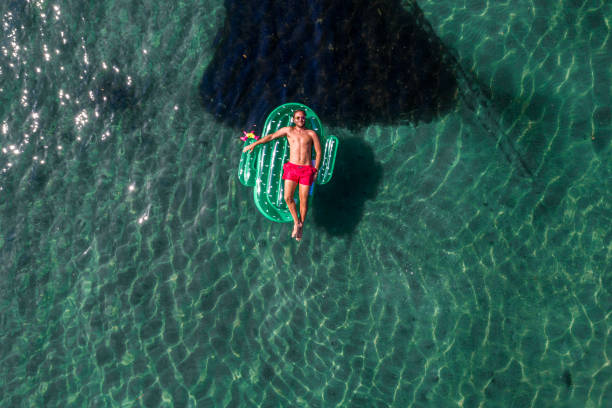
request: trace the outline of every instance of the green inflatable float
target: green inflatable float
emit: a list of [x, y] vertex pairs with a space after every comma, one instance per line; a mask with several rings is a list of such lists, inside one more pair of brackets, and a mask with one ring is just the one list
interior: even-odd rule
[[[253, 153], [242, 153], [239, 165], [238, 176], [241, 183], [246, 186], [254, 187], [254, 200], [257, 207], [264, 216], [275, 222], [293, 222], [292, 218], [284, 199], [284, 183], [282, 179], [283, 165], [289, 160], [289, 146], [286, 138], [282, 137], [260, 145], [256, 146]], [[322, 153], [321, 163], [315, 184], [322, 185], [330, 181], [333, 172], [338, 144], [338, 140], [335, 136], [326, 134], [319, 118], [311, 109], [301, 103], [286, 103], [273, 110], [267, 118], [261, 133], [262, 137], [272, 133], [285, 126], [291, 126], [294, 112], [300, 109], [306, 112], [306, 127], [315, 131], [319, 137], [321, 143]], [[251, 144], [255, 140], [246, 138], [244, 146]], [[314, 191], [314, 183], [310, 190], [309, 201]], [[315, 153], [313, 148], [313, 162], [314, 164]]]

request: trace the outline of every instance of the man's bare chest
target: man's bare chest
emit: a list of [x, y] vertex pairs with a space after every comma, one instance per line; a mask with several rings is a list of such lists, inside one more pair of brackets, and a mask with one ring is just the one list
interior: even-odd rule
[[302, 132], [292, 131], [287, 136], [288, 141], [292, 145], [308, 145], [310, 141], [310, 137], [309, 136], [306, 132]]

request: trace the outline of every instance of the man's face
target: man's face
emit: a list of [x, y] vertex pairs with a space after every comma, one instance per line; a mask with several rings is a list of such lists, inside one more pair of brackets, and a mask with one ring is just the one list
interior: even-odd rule
[[304, 126], [305, 122], [305, 115], [303, 112], [299, 111], [297, 111], [294, 115], [293, 120], [294, 118], [294, 123], [298, 126]]

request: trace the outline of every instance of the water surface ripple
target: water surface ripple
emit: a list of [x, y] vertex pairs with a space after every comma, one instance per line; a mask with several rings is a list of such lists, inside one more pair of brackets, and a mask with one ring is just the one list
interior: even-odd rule
[[[213, 41], [226, 16], [222, 1], [198, 0], [154, 4], [112, 0], [94, 2], [29, 0], [0, 3], [0, 260], [0, 405], [8, 407], [253, 407], [411, 407], [604, 407], [612, 405], [611, 328], [611, 218], [612, 45], [609, 26], [612, 3], [586, 0], [495, 2], [483, 0], [417, 1], [430, 24], [475, 83], [482, 99], [470, 108], [465, 101], [428, 123], [367, 126], [356, 132], [339, 126], [331, 128], [354, 158], [343, 155], [334, 180], [318, 191], [302, 244], [290, 240], [290, 226], [271, 223], [257, 213], [249, 190], [238, 183], [239, 133], [217, 122], [202, 106], [197, 87], [216, 49]], [[507, 159], [489, 129], [500, 129], [533, 175], [525, 178], [517, 164]]]

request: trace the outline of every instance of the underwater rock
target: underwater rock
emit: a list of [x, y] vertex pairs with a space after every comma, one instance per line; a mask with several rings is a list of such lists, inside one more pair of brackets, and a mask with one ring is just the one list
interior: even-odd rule
[[427, 121], [455, 105], [457, 97], [454, 59], [433, 31], [415, 1], [402, 4], [397, 0], [348, 0], [308, 1], [304, 0], [244, 2], [225, 0], [226, 20], [215, 41], [216, 49], [212, 60], [204, 72], [200, 88], [203, 105], [220, 120], [240, 126], [261, 123], [269, 111], [282, 103], [294, 101], [308, 105], [328, 124], [352, 128], [375, 123], [391, 123], [399, 121]]

